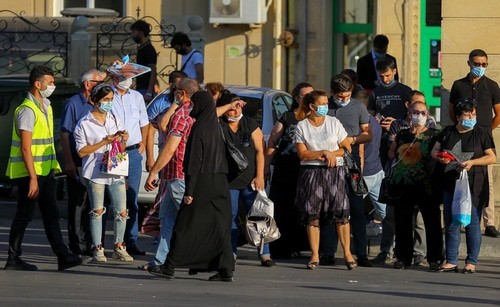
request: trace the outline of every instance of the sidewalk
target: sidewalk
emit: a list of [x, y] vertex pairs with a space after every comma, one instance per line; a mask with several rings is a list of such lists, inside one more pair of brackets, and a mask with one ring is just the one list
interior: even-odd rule
[[[500, 258], [500, 238], [493, 238], [482, 235], [482, 241], [480, 255], [481, 258]], [[0, 198], [0, 219], [10, 220], [14, 217], [16, 206], [16, 200], [12, 196], [8, 198]], [[380, 235], [378, 236], [367, 236], [369, 256], [374, 257], [379, 253]], [[60, 217], [66, 221], [67, 214], [66, 199], [58, 201]], [[459, 255], [462, 256], [466, 255], [465, 234], [462, 235]], [[41, 219], [39, 210], [35, 210], [35, 214], [34, 219]], [[64, 231], [66, 223], [62, 222]]]

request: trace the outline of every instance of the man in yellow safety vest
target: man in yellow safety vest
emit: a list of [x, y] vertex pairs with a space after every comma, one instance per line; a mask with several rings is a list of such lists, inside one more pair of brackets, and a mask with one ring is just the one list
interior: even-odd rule
[[54, 74], [50, 68], [37, 66], [32, 69], [29, 78], [30, 90], [21, 105], [15, 110], [14, 115], [10, 156], [7, 169], [7, 176], [16, 181], [18, 189], [18, 202], [15, 216], [11, 226], [9, 241], [8, 259], [5, 265], [5, 270], [19, 270], [36, 271], [37, 267], [24, 261], [20, 258], [22, 250], [21, 246], [25, 231], [33, 216], [35, 204], [38, 203], [43, 221], [46, 234], [52, 249], [58, 259], [58, 270], [62, 270], [79, 265], [82, 261], [80, 257], [69, 252], [67, 247], [64, 243], [59, 222], [59, 216], [56, 198], [56, 180], [54, 174], [61, 171], [59, 164], [56, 159], [56, 154], [54, 142], [52, 109], [48, 97], [55, 91]]

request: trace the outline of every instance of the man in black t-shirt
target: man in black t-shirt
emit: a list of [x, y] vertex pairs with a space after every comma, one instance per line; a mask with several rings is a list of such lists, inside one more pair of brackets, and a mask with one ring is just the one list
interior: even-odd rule
[[[493, 131], [500, 123], [500, 89], [497, 83], [484, 75], [488, 62], [488, 57], [485, 51], [480, 49], [475, 49], [470, 52], [467, 63], [470, 68], [470, 72], [465, 77], [455, 81], [452, 86], [450, 95], [449, 106], [449, 115], [451, 120], [456, 124], [455, 109], [456, 102], [461, 99], [467, 98], [471, 98], [476, 102], [477, 125], [484, 128], [491, 136]], [[494, 205], [493, 182], [492, 167], [491, 164], [488, 168], [490, 199], [488, 206], [483, 209], [483, 220], [485, 227], [485, 235], [492, 237], [500, 237], [500, 234], [495, 227], [494, 222]]]
[[142, 20], [138, 20], [131, 25], [131, 36], [136, 43], [139, 44], [137, 54], [136, 63], [142, 65], [147, 66], [151, 68], [151, 72], [141, 75], [136, 78], [136, 90], [142, 94], [146, 103], [148, 103], [155, 96], [155, 85], [157, 74], [156, 68], [157, 60], [157, 53], [149, 38], [149, 35], [151, 27], [148, 23]]
[[397, 119], [404, 119], [407, 115], [407, 107], [405, 103], [408, 99], [411, 88], [401, 83], [395, 79], [397, 69], [393, 60], [389, 58], [378, 60], [376, 67], [378, 73], [381, 80], [381, 85], [375, 88], [371, 93], [368, 104], [368, 112], [375, 116], [380, 122], [383, 131], [380, 149], [380, 155], [383, 166], [387, 159], [387, 154], [389, 147], [389, 130], [392, 122]]

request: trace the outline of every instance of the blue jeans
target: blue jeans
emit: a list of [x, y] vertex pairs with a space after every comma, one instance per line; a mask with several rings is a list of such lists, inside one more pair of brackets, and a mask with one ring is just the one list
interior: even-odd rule
[[180, 179], [175, 179], [167, 182], [165, 196], [160, 205], [159, 217], [161, 222], [160, 227], [160, 237], [158, 246], [154, 260], [153, 260], [156, 265], [160, 265], [165, 262], [170, 246], [170, 240], [172, 236], [174, 226], [177, 215], [185, 190], [185, 181]]
[[385, 175], [384, 171], [382, 170], [377, 173], [373, 175], [369, 176], [364, 176], [364, 179], [367, 185], [369, 192], [368, 194], [364, 195], [364, 197], [369, 196], [372, 203], [377, 213], [382, 219], [382, 236], [380, 246], [380, 251], [387, 254], [391, 254], [391, 250], [393, 246], [394, 242], [394, 219], [392, 209], [393, 208], [389, 209], [386, 204], [378, 202], [381, 183]]
[[[247, 211], [249, 211], [256, 197], [257, 192], [254, 191], [250, 188], [243, 189], [230, 189], [231, 200], [232, 210], [232, 223], [231, 240], [233, 253], [236, 257], [237, 251], [238, 235], [237, 222], [238, 224], [239, 201], [241, 200]], [[260, 254], [260, 247], [257, 247], [257, 252], [261, 258], [268, 257], [270, 256], [269, 244], [267, 242], [263, 247], [263, 252], [264, 253]]]
[[137, 241], [138, 235], [138, 211], [139, 207], [137, 202], [142, 172], [142, 156], [136, 148], [132, 150], [128, 150], [129, 164], [129, 173], [127, 179], [126, 202], [128, 211], [129, 218], [127, 222], [125, 233], [125, 243], [130, 246], [135, 246]]
[[[453, 198], [453, 192], [448, 191], [444, 191], [443, 195], [444, 211], [445, 234], [446, 254], [446, 262], [456, 265], [458, 261], [459, 246], [461, 240], [460, 225], [453, 223], [451, 210]], [[468, 264], [476, 265], [478, 258], [482, 239], [480, 227], [481, 215], [482, 210], [479, 210], [473, 206], [471, 216], [471, 223], [465, 227], [466, 234], [467, 256], [465, 262]]]
[[[90, 215], [90, 230], [94, 247], [102, 245], [102, 234], [103, 230], [102, 223], [103, 216], [106, 211], [104, 204], [105, 194], [106, 190], [110, 198], [114, 213], [114, 232], [115, 244], [124, 242], [124, 235], [126, 226], [127, 216], [123, 217], [122, 214], [126, 209], [126, 193], [124, 180], [118, 181], [110, 185], [96, 183], [86, 179], [86, 184], [91, 208]], [[95, 213], [95, 211], [101, 209], [104, 211], [100, 214]]]

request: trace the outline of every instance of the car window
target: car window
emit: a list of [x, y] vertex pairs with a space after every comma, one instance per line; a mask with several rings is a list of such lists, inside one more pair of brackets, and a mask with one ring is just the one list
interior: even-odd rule
[[272, 101], [273, 115], [273, 123], [277, 121], [282, 115], [284, 113], [291, 109], [292, 102], [292, 98], [284, 95], [279, 94], [274, 96]]
[[254, 118], [258, 123], [261, 128], [262, 128], [263, 115], [263, 106], [262, 99], [241, 96], [239, 97], [247, 103], [243, 109], [243, 113], [247, 116]]

